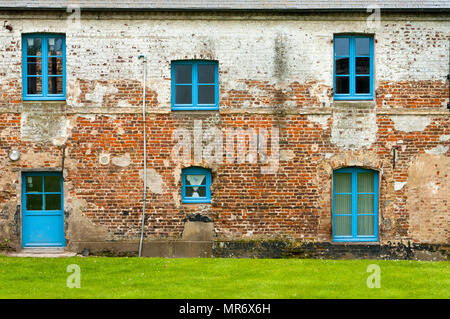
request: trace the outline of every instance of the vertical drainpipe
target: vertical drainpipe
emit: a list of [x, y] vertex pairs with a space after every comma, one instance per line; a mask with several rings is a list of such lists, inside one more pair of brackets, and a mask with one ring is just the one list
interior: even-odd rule
[[145, 55], [140, 55], [137, 59], [143, 59], [143, 71], [144, 75], [143, 84], [143, 110], [142, 108], [143, 116], [143, 139], [144, 151], [143, 158], [144, 156], [143, 166], [144, 164], [143, 171], [143, 179], [144, 183], [143, 198], [142, 221], [140, 241], [139, 248], [139, 257], [143, 256], [142, 255], [142, 250], [144, 233], [145, 221], [146, 206], [147, 190], [147, 164], [146, 159], [147, 155], [146, 148], [146, 83], [147, 67], [146, 62], [147, 64], [147, 59]]
[[448, 51], [449, 55], [449, 73], [447, 75], [447, 79], [449, 83], [449, 100], [447, 104], [447, 109], [450, 110], [450, 39], [449, 42], [449, 53]]

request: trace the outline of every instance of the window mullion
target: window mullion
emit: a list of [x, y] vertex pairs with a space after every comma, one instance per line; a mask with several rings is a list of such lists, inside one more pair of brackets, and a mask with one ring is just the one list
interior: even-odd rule
[[45, 176], [43, 176], [42, 181], [42, 199], [43, 205], [42, 203], [42, 208], [45, 212], [45, 191], [44, 187], [45, 183]]
[[356, 86], [355, 65], [355, 38], [350, 36], [349, 41], [349, 66], [350, 72], [349, 76], [350, 92], [350, 96], [354, 96], [356, 92]]
[[198, 74], [197, 63], [193, 63], [192, 66], [192, 91], [193, 107], [196, 108], [197, 108], [198, 104], [198, 86], [197, 82]]
[[47, 45], [48, 43], [47, 38], [48, 37], [44, 36], [41, 38], [42, 52], [42, 95], [44, 96], [48, 96], [48, 57], [47, 59], [48, 53], [48, 49]]
[[356, 170], [352, 172], [352, 186], [351, 184], [352, 192], [352, 215], [351, 220], [352, 238], [356, 238], [357, 236], [357, 214], [358, 210], [357, 203], [357, 172]]

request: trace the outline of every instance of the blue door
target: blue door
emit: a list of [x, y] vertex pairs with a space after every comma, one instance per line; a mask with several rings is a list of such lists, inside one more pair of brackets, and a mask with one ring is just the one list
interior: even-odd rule
[[22, 243], [23, 247], [61, 247], [65, 246], [63, 205], [63, 189], [62, 174], [55, 172], [34, 172], [32, 173], [24, 173], [22, 183]]

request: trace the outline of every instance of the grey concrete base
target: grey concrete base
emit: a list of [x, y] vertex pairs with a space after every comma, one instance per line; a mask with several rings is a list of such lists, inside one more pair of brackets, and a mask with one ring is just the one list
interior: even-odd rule
[[[227, 258], [308, 258], [339, 259], [355, 259], [420, 260], [449, 261], [450, 244], [420, 244], [410, 243], [404, 244], [400, 243], [390, 244], [340, 244], [324, 242], [319, 243], [307, 242], [294, 244], [286, 241], [229, 241], [225, 242], [213, 241], [163, 240], [144, 240], [142, 255], [144, 257], [189, 258], [206, 258], [210, 257]], [[67, 248], [29, 248], [16, 252], [6, 252], [6, 256], [29, 257], [70, 257], [76, 254], [102, 256], [138, 256], [139, 241], [107, 241], [102, 242], [71, 242]]]
[[[153, 241], [144, 241], [142, 251], [142, 257], [149, 257], [185, 258], [202, 257], [202, 258], [213, 257], [212, 249], [213, 245], [213, 241], [201, 241], [169, 240], [163, 241], [155, 240]], [[80, 254], [88, 248], [90, 255], [111, 256], [138, 256], [139, 245], [139, 241], [134, 242], [70, 242], [69, 249]]]
[[211, 222], [198, 222], [186, 221], [184, 227], [182, 238], [183, 241], [214, 241], [214, 224]]
[[23, 257], [48, 258], [69, 257], [73, 257], [77, 255], [75, 252], [66, 251], [64, 248], [44, 248], [38, 247], [40, 248], [25, 248], [18, 252], [15, 252], [7, 253], [6, 256], [17, 257]]

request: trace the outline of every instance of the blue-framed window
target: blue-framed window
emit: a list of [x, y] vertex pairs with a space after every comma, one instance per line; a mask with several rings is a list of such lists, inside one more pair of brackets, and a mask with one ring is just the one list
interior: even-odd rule
[[172, 84], [172, 110], [219, 110], [219, 104], [218, 63], [215, 61], [173, 61], [171, 66]]
[[65, 100], [66, 90], [66, 72], [65, 68], [66, 60], [65, 36], [58, 34], [27, 34], [22, 37], [23, 49], [23, 100]]
[[336, 35], [333, 42], [334, 46], [334, 100], [373, 100], [374, 96], [373, 83], [373, 62], [374, 42], [372, 36], [352, 36]]
[[211, 203], [211, 170], [199, 167], [190, 167], [182, 170], [182, 203]]
[[357, 168], [342, 168], [334, 171], [333, 182], [333, 240], [339, 242], [349, 242], [360, 241], [365, 242], [374, 241], [378, 241], [378, 172], [372, 170]]

